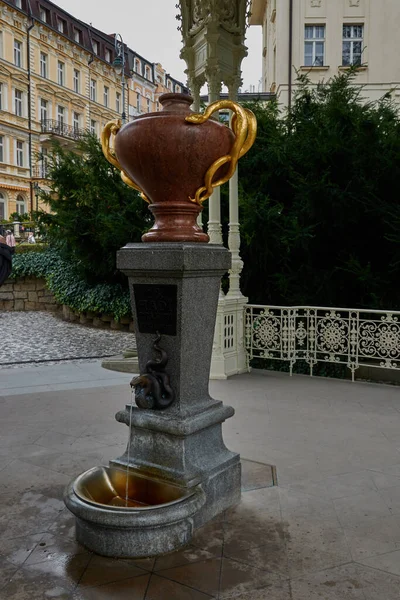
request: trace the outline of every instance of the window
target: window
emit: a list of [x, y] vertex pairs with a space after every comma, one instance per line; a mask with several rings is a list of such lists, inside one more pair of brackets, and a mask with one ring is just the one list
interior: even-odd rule
[[181, 87], [179, 85], [175, 85], [175, 92], [177, 93], [181, 93]]
[[117, 92], [116, 95], [116, 110], [119, 114], [121, 111], [121, 94]]
[[23, 95], [22, 91], [16, 89], [14, 93], [14, 99], [15, 103], [14, 104], [15, 114], [18, 116], [22, 117], [22, 113], [23, 109], [22, 107], [23, 103]]
[[146, 79], [150, 80], [151, 81], [152, 81], [152, 77], [151, 70], [149, 66], [146, 66], [145, 69], [145, 75]]
[[48, 10], [42, 7], [40, 7], [39, 12], [40, 18], [43, 22], [48, 23], [49, 21], [48, 17], [49, 15]]
[[96, 134], [97, 126], [97, 124], [95, 120], [91, 120], [90, 123], [90, 131], [92, 134]]
[[64, 85], [65, 77], [65, 65], [63, 62], [59, 61], [58, 62], [58, 84], [62, 86]]
[[104, 106], [107, 107], [109, 106], [109, 87], [105, 86], [104, 87]]
[[169, 79], [167, 82], [167, 87], [172, 93], [172, 83]]
[[21, 9], [22, 7], [22, 0], [15, 0], [15, 5], [16, 7]]
[[3, 83], [0, 82], [0, 110], [3, 110]]
[[106, 49], [105, 52], [105, 59], [107, 62], [111, 62], [111, 51], [108, 49]]
[[42, 145], [41, 150], [39, 157], [40, 159], [39, 172], [41, 177], [47, 177], [48, 157], [48, 149]]
[[150, 112], [150, 100], [151, 99], [147, 98], [147, 112]]
[[0, 56], [2, 59], [3, 55], [3, 34], [1, 30], [0, 32]]
[[22, 67], [22, 43], [18, 41], [14, 40], [14, 64], [18, 67]]
[[16, 212], [20, 215], [22, 215], [26, 213], [25, 205], [25, 201], [24, 197], [20, 194], [19, 194], [16, 199]]
[[40, 54], [40, 73], [41, 77], [46, 78], [47, 78], [48, 68], [48, 55], [42, 52]]
[[17, 166], [19, 167], [23, 167], [24, 165], [24, 142], [20, 141], [16, 141], [16, 158]]
[[360, 65], [362, 56], [363, 46], [363, 25], [343, 25], [343, 34], [342, 57], [342, 66]]
[[6, 205], [5, 198], [4, 194], [0, 192], [0, 220], [4, 220], [6, 217]]
[[135, 58], [134, 64], [135, 68], [134, 70], [139, 74], [141, 75], [142, 74], [142, 70], [141, 63], [139, 59]]
[[137, 111], [140, 112], [140, 94], [141, 93], [137, 92], [136, 105]]
[[67, 25], [66, 21], [60, 18], [58, 18], [57, 24], [57, 28], [59, 32], [63, 33], [67, 33]]
[[75, 69], [74, 70], [73, 82], [74, 90], [76, 93], [80, 93], [80, 74], [79, 70]]
[[78, 29], [74, 28], [74, 41], [80, 44], [82, 44], [82, 31]]
[[4, 136], [0, 136], [0, 163], [6, 162], [4, 160], [5, 153], [4, 150]]
[[76, 132], [80, 127], [80, 119], [81, 115], [79, 113], [75, 112], [73, 114], [73, 127]]
[[42, 123], [48, 120], [48, 101], [43, 99], [41, 99], [40, 102], [40, 118]]
[[58, 104], [57, 111], [57, 115], [58, 125], [62, 127], [64, 125], [65, 115], [65, 109], [63, 106], [59, 105]]
[[90, 98], [92, 101], [96, 101], [96, 80], [94, 80], [92, 79], [90, 83]]
[[43, 146], [41, 148], [41, 159], [44, 165], [47, 165], [48, 159], [48, 148]]
[[92, 43], [93, 50], [95, 54], [99, 54], [98, 53], [99, 46], [97, 41], [93, 40]]
[[314, 26], [306, 25], [305, 28], [305, 38], [304, 61], [305, 66], [324, 66], [325, 42], [325, 26], [323, 25]]

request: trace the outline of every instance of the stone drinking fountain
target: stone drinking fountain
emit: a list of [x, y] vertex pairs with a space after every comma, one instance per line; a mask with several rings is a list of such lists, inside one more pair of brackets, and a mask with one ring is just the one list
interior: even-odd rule
[[[102, 138], [103, 151], [108, 160], [120, 170], [123, 181], [141, 193], [155, 219], [154, 225], [142, 238], [142, 244], [129, 244], [118, 252], [117, 267], [128, 276], [137, 344], [140, 374], [131, 381], [135, 400], [115, 416], [118, 421], [129, 426], [128, 448], [124, 455], [111, 461], [109, 466], [96, 467], [82, 474], [68, 486], [65, 497], [66, 506], [76, 516], [76, 539], [95, 553], [112, 557], [148, 557], [173, 551], [189, 542], [194, 530], [239, 501], [241, 485], [240, 456], [226, 448], [222, 436], [222, 423], [234, 414], [234, 409], [210, 397], [208, 390], [214, 329], [221, 277], [230, 267], [230, 253], [221, 246], [208, 244], [208, 237], [197, 224], [197, 218], [214, 187], [221, 185], [233, 175], [239, 158], [252, 147], [256, 134], [256, 121], [252, 112], [231, 101], [219, 101], [211, 104], [202, 115], [190, 111], [192, 97], [181, 94], [165, 94], [159, 98], [164, 110], [138, 117], [121, 128], [119, 120], [105, 126]], [[210, 117], [220, 109], [232, 110], [232, 129]]]

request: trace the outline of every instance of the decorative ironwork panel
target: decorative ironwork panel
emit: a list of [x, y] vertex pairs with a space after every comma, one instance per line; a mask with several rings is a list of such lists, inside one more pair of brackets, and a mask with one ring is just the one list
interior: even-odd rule
[[251, 326], [251, 341], [255, 354], [263, 358], [279, 358], [282, 353], [283, 340], [284, 334], [283, 335], [282, 315], [276, 315], [274, 311], [265, 307], [265, 310], [260, 310], [258, 314], [253, 315]]
[[312, 376], [314, 364], [323, 363], [344, 364], [350, 369], [353, 381], [356, 370], [361, 366], [377, 368], [400, 369], [400, 312], [371, 310], [367, 311], [343, 308], [307, 307], [302, 306], [292, 307], [247, 305], [245, 309], [245, 332], [246, 348], [249, 360], [255, 357], [289, 361], [291, 374], [295, 363], [300, 360], [304, 361], [309, 365]]

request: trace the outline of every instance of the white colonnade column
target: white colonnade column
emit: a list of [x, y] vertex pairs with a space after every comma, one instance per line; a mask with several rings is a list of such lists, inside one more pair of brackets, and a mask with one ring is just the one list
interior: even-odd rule
[[[208, 232], [210, 243], [222, 245], [221, 210], [221, 200], [220, 187], [213, 190], [213, 192], [209, 199], [209, 209]], [[208, 75], [207, 79], [208, 85], [208, 96], [210, 104], [220, 99], [221, 87], [221, 75], [217, 69], [213, 69]], [[218, 112], [213, 116], [218, 119]]]
[[[232, 256], [232, 266], [229, 275], [229, 288], [228, 297], [238, 298], [243, 297], [240, 290], [240, 275], [243, 267], [243, 263], [240, 256], [240, 235], [239, 212], [238, 177], [238, 167], [233, 176], [229, 181], [229, 225], [228, 246]], [[236, 102], [238, 98], [238, 90], [241, 82], [239, 77], [233, 77], [229, 82], [228, 91], [229, 89], [229, 99]]]
[[[240, 234], [238, 180], [238, 167], [229, 182], [229, 223], [228, 246], [231, 253], [232, 264], [229, 273], [229, 290], [224, 300], [224, 369], [226, 375], [242, 373], [248, 370], [245, 346], [244, 323], [244, 308], [248, 300], [241, 292], [240, 285], [240, 278], [243, 267], [243, 262], [240, 255]], [[227, 80], [230, 100], [237, 101], [239, 87], [241, 83], [240, 77], [233, 76]]]

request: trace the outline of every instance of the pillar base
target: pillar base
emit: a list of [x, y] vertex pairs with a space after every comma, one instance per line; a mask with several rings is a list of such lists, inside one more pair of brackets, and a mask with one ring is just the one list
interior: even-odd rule
[[247, 303], [247, 298], [241, 295], [236, 297], [228, 295], [220, 297], [218, 307], [215, 327], [214, 342], [210, 374], [210, 379], [222, 380], [234, 375], [241, 374], [249, 371], [248, 360], [245, 346], [244, 323], [244, 308]]

